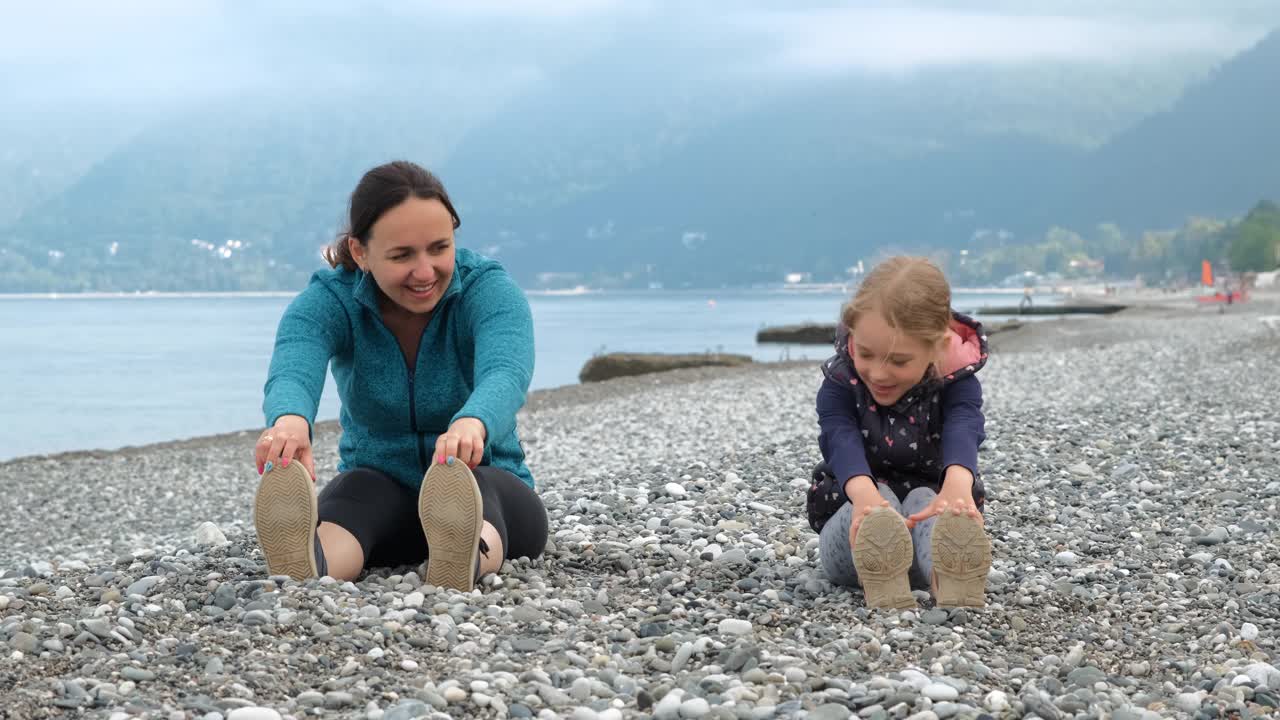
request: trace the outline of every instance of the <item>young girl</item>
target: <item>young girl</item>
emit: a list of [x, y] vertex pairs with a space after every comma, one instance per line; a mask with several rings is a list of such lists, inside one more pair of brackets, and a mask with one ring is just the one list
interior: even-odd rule
[[809, 524], [820, 533], [820, 557], [830, 579], [840, 585], [862, 585], [868, 607], [915, 607], [911, 589], [931, 589], [939, 606], [983, 606], [991, 552], [981, 513], [986, 495], [977, 470], [977, 449], [985, 437], [981, 386], [975, 375], [987, 358], [986, 338], [979, 323], [951, 310], [951, 290], [941, 270], [924, 258], [894, 257], [873, 268], [842, 312], [834, 356], [823, 365], [825, 378], [817, 396], [822, 462], [816, 469], [808, 497]]
[[[267, 425], [253, 449], [261, 480], [255, 504], [255, 525], [269, 572], [298, 579], [328, 575], [349, 581], [371, 566], [401, 566], [426, 561], [426, 582], [467, 591], [481, 575], [497, 571], [505, 558], [541, 555], [548, 535], [547, 517], [516, 433], [516, 413], [525, 401], [534, 363], [532, 316], [525, 296], [499, 263], [454, 244], [460, 220], [442, 184], [433, 174], [412, 163], [397, 161], [367, 171], [351, 196], [348, 228], [325, 253], [333, 269], [319, 272], [289, 306], [280, 322], [263, 397]], [[341, 401], [340, 473], [315, 497], [311, 431], [327, 369], [331, 367]]]

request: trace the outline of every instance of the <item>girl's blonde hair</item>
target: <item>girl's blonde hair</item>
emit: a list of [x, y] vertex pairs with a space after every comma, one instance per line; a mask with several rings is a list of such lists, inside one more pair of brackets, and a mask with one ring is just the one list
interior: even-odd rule
[[841, 321], [851, 333], [860, 318], [868, 313], [879, 312], [889, 326], [910, 337], [918, 340], [939, 351], [952, 319], [950, 287], [941, 269], [925, 257], [894, 256], [880, 263], [866, 276], [852, 299], [842, 308]]

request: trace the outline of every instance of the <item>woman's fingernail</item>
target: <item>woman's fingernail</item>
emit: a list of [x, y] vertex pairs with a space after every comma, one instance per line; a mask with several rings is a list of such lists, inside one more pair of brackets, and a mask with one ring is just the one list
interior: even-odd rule
[[284, 458], [281, 463], [282, 467], [288, 467], [289, 462], [289, 458]]
[[259, 475], [263, 475], [264, 469], [262, 465], [258, 465], [257, 467], [257, 471]]
[[453, 463], [455, 458], [452, 456], [448, 456], [446, 462], [450, 467]]
[[265, 463], [264, 468], [264, 472], [268, 472], [272, 470], [273, 468], [273, 463], [269, 461]]

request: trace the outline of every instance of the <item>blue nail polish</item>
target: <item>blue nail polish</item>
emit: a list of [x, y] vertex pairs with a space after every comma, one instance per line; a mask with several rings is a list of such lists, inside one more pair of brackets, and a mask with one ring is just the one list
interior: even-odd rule
[[452, 456], [448, 456], [447, 459], [447, 464], [451, 466], [454, 462], [454, 457]]
[[264, 472], [270, 472], [273, 468], [273, 463], [269, 461], [265, 463], [264, 468]]

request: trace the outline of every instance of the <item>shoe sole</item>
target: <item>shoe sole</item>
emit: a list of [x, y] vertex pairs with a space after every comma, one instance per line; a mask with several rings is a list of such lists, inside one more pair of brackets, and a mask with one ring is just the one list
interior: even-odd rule
[[314, 485], [309, 475], [300, 462], [294, 461], [287, 467], [275, 467], [263, 474], [256, 496], [254, 520], [259, 542], [271, 576], [288, 576], [295, 580], [303, 580], [317, 576], [314, 545], [318, 510]]
[[984, 607], [986, 582], [992, 561], [991, 543], [982, 524], [968, 515], [945, 513], [937, 519], [932, 534], [933, 569], [937, 584], [935, 599], [938, 607]]
[[428, 548], [428, 555], [425, 580], [427, 584], [468, 592], [474, 588], [476, 566], [483, 523], [483, 502], [475, 478], [465, 464], [455, 460], [454, 464], [433, 464], [424, 477], [419, 496], [418, 513]]
[[913, 547], [910, 533], [901, 515], [889, 508], [876, 508], [861, 521], [853, 546], [853, 558], [858, 577], [863, 589], [867, 607], [875, 608], [914, 608], [917, 604], [910, 588], [908, 573], [913, 560]]

